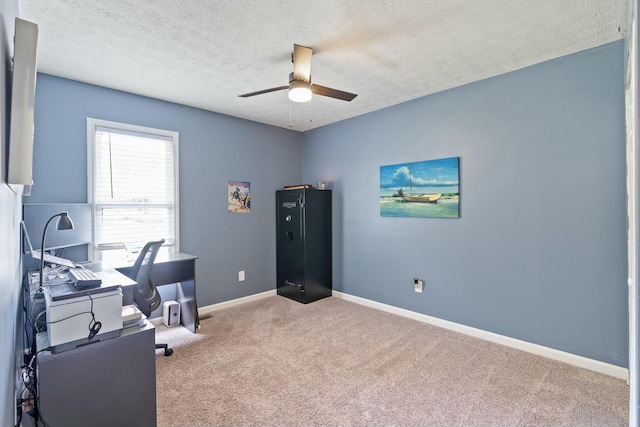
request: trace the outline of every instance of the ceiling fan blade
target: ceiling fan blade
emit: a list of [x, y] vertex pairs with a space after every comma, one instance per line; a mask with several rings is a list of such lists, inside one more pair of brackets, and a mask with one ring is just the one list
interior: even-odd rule
[[290, 87], [288, 86], [280, 86], [282, 87], [277, 87], [263, 90], [239, 95], [239, 97], [250, 97], [263, 94], [281, 90], [287, 89]]
[[351, 101], [358, 95], [338, 90], [323, 86], [315, 84], [313, 84], [311, 88], [313, 93], [318, 95], [325, 96], [341, 100], [347, 101]]
[[312, 50], [311, 48], [295, 44], [294, 45], [293, 59], [294, 69], [293, 73], [294, 75], [294, 79], [303, 81], [310, 82], [311, 70], [311, 66]]

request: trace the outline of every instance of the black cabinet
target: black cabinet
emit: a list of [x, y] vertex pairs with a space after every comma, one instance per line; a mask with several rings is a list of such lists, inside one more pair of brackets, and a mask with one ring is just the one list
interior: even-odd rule
[[299, 189], [281, 190], [276, 192], [277, 220], [277, 293], [305, 304], [332, 295], [332, 246], [331, 191], [308, 188]]

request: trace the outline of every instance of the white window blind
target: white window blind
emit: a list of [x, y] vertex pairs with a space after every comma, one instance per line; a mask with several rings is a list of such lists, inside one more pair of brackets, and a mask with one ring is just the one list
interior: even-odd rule
[[93, 142], [90, 151], [93, 177], [91, 190], [94, 215], [93, 222], [94, 259], [103, 259], [101, 251], [127, 246], [128, 248], [139, 247], [152, 240], [165, 239], [165, 246], [177, 246], [177, 152], [178, 135], [174, 132], [132, 126], [88, 119], [90, 138]]

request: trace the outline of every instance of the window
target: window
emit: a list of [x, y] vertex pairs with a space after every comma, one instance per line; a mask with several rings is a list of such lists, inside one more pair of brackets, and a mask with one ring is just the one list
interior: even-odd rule
[[165, 248], [179, 252], [178, 211], [178, 134], [179, 133], [87, 118], [88, 154], [88, 193], [93, 212], [93, 232], [92, 259], [110, 261], [117, 265], [125, 253], [124, 249], [131, 254], [151, 240], [165, 239]]

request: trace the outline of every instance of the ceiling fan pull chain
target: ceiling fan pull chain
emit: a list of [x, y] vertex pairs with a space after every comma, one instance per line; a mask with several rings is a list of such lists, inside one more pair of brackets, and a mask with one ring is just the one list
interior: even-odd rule
[[289, 103], [290, 111], [290, 113], [289, 128], [293, 128], [292, 119], [292, 109], [291, 100]]

